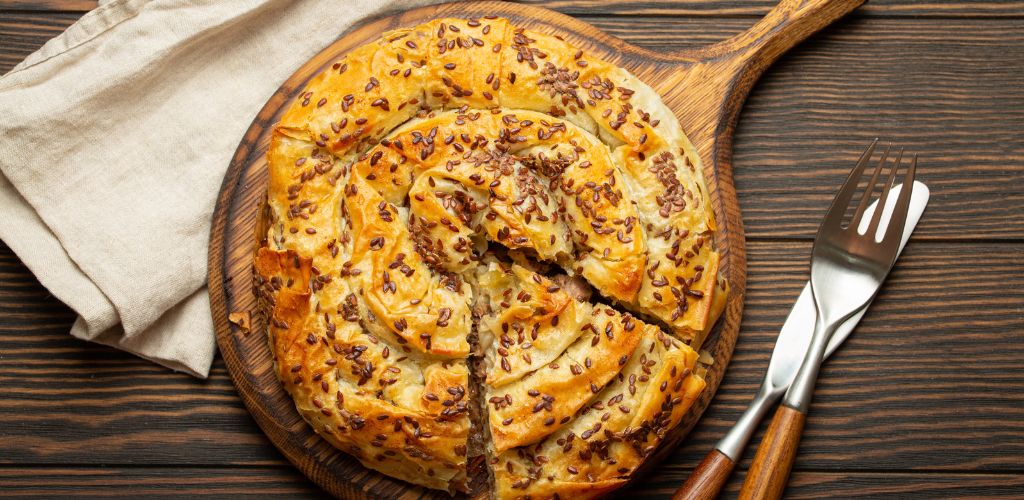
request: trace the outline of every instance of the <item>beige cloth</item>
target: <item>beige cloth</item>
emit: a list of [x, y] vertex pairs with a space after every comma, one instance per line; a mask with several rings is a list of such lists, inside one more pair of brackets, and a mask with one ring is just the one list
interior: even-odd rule
[[216, 348], [205, 281], [210, 218], [223, 175], [240, 138], [266, 100], [292, 72], [362, 18], [430, 2], [386, 0], [115, 0], [103, 3], [0, 79], [0, 238], [13, 249], [46, 288], [78, 313], [71, 335], [121, 348], [166, 366], [201, 377], [207, 376]]

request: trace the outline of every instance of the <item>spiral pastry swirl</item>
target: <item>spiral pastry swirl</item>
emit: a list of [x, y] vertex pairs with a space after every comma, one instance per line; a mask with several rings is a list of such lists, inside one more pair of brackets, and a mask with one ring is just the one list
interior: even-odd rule
[[590, 57], [559, 38], [515, 28], [505, 19], [445, 19], [391, 32], [355, 50], [311, 80], [274, 129], [268, 153], [267, 231], [256, 254], [255, 279], [277, 373], [302, 415], [324, 439], [377, 471], [424, 487], [465, 492], [488, 484], [494, 497], [590, 497], [622, 485], [680, 419], [704, 387], [695, 351], [725, 305], [726, 285], [719, 277], [713, 216], [698, 157], [675, 118], [653, 90], [619, 67]]

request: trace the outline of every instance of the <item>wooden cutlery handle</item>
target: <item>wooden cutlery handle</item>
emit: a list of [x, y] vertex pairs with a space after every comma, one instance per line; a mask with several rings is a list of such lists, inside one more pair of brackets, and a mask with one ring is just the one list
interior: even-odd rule
[[785, 405], [780, 405], [774, 416], [756, 453], [739, 495], [740, 500], [780, 499], [785, 489], [797, 451], [805, 421], [806, 415]]
[[705, 457], [691, 474], [684, 485], [679, 488], [673, 495], [673, 500], [712, 500], [718, 497], [719, 493], [726, 483], [736, 463], [726, 455], [717, 449], [713, 449]]

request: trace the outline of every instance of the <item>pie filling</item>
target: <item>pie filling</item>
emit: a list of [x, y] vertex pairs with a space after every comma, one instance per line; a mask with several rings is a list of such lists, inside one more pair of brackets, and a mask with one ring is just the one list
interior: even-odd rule
[[255, 257], [255, 284], [278, 374], [302, 415], [325, 440], [384, 474], [431, 488], [511, 497], [594, 496], [621, 486], [678, 423], [704, 387], [696, 350], [725, 305], [726, 285], [719, 278], [713, 219], [696, 154], [671, 114], [651, 89], [617, 67], [589, 58], [559, 39], [515, 29], [502, 19], [444, 20], [393, 32], [355, 51], [312, 80], [276, 127], [269, 148], [268, 230]]

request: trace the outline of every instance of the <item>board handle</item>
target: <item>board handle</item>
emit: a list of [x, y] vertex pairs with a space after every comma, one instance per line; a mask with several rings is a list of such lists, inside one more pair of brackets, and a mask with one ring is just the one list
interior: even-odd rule
[[707, 63], [714, 64], [727, 61], [731, 66], [747, 66], [743, 62], [751, 63], [747, 69], [755, 78], [784, 53], [816, 32], [848, 14], [863, 4], [867, 0], [781, 0], [768, 14], [747, 30], [721, 42], [709, 46], [702, 50], [698, 57]]
[[[689, 132], [699, 136], [690, 139], [699, 144], [719, 140], [731, 141], [731, 133], [723, 133], [722, 127], [732, 127], [752, 86], [768, 67], [789, 49], [863, 4], [867, 0], [781, 0], [768, 14], [745, 31], [725, 40], [702, 48], [688, 50], [678, 54], [680, 61], [687, 61], [688, 68], [680, 95], [690, 107], [696, 108], [687, 119], [692, 128]], [[671, 81], [664, 84], [676, 86], [679, 82]]]
[[653, 87], [663, 96], [668, 96], [668, 104], [677, 110], [681, 122], [687, 124], [686, 133], [697, 148], [705, 162], [710, 162], [723, 172], [730, 169], [732, 133], [741, 108], [754, 84], [767, 68], [789, 49], [863, 4], [867, 0], [782, 0], [747, 30], [723, 41], [697, 49], [689, 49], [676, 54], [675, 59], [681, 64], [678, 71], [653, 83]]

